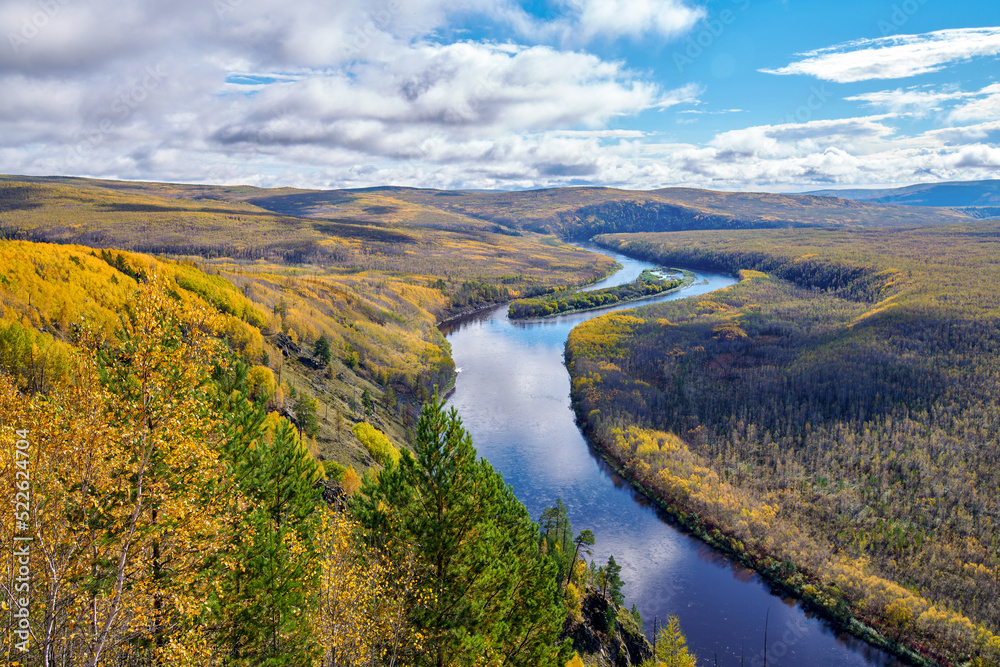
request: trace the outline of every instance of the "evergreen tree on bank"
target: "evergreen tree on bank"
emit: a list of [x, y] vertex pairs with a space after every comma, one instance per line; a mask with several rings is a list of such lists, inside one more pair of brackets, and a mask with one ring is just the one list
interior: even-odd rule
[[413, 454], [405, 450], [398, 465], [383, 470], [378, 478], [367, 477], [351, 508], [360, 521], [365, 539], [395, 563], [416, 562], [417, 591], [425, 592], [410, 607], [410, 622], [414, 633], [422, 637], [424, 649], [411, 656], [412, 664], [437, 666], [483, 664], [541, 667], [564, 665], [572, 653], [568, 645], [555, 642], [566, 615], [558, 590], [556, 567], [539, 549], [538, 528], [511, 489], [486, 460], [478, 459], [471, 439], [453, 408], [447, 413], [437, 394], [424, 409], [417, 426]]

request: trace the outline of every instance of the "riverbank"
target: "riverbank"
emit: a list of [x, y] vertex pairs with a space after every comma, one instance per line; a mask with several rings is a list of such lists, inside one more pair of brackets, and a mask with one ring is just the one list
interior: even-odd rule
[[663, 490], [640, 480], [631, 468], [595, 435], [593, 427], [574, 402], [578, 423], [590, 446], [622, 479], [664, 513], [678, 529], [702, 542], [723, 555], [755, 572], [766, 582], [783, 596], [790, 596], [801, 602], [803, 607], [821, 616], [837, 630], [848, 633], [872, 646], [889, 652], [917, 667], [940, 667], [948, 664], [916, 652], [910, 647], [890, 639], [873, 626], [876, 619], [859, 620], [843, 602], [824, 594], [824, 586], [821, 581], [804, 577], [802, 571], [793, 569], [789, 576], [787, 562], [779, 562], [769, 555], [748, 549], [745, 543], [725, 532], [725, 527], [711, 523], [689, 508], [685, 509], [664, 494]]

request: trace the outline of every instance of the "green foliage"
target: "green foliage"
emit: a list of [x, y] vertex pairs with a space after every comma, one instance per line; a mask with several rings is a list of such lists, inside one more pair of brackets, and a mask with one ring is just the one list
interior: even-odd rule
[[331, 350], [329, 342], [325, 336], [320, 336], [316, 341], [314, 345], [313, 352], [314, 356], [324, 365], [328, 365], [330, 363], [332, 356]]
[[319, 430], [319, 423], [317, 413], [318, 405], [318, 401], [305, 393], [301, 393], [298, 397], [293, 405], [293, 410], [296, 417], [296, 424], [305, 436], [311, 437], [315, 437]]
[[605, 579], [608, 593], [615, 604], [619, 606], [624, 603], [624, 596], [621, 590], [624, 583], [620, 577], [621, 566], [617, 565], [613, 555], [609, 555], [607, 563], [604, 567]]
[[398, 466], [387, 468], [376, 479], [367, 477], [351, 504], [364, 529], [365, 538], [392, 556], [394, 563], [414, 559], [421, 580], [417, 588], [429, 590], [429, 597], [410, 611], [409, 622], [425, 639], [426, 651], [411, 658], [415, 665], [462, 664], [478, 660], [513, 665], [562, 666], [572, 654], [568, 646], [555, 643], [566, 612], [558, 600], [553, 564], [539, 552], [538, 529], [512, 492], [487, 462], [479, 458], [455, 411], [447, 412], [436, 395], [423, 411], [417, 426], [413, 455], [405, 450]]
[[237, 364], [231, 372], [215, 372], [219, 411], [226, 419], [228, 436], [221, 449], [234, 483], [232, 498], [234, 519], [227, 527], [224, 546], [212, 558], [207, 573], [214, 580], [214, 593], [208, 604], [213, 642], [225, 665], [307, 665], [319, 650], [310, 616], [302, 612], [316, 604], [319, 569], [315, 541], [319, 518], [318, 492], [313, 488], [319, 472], [317, 463], [299, 443], [294, 428], [283, 419], [270, 439], [264, 437], [265, 412], [262, 403], [245, 401], [247, 367]]
[[323, 462], [324, 471], [328, 479], [339, 482], [344, 478], [347, 468], [338, 462], [328, 459]]
[[541, 514], [539, 521], [541, 539], [544, 546], [544, 551], [557, 568], [556, 579], [561, 582], [570, 580], [573, 573], [573, 552], [571, 548], [573, 536], [572, 527], [568, 518], [567, 510], [561, 498], [557, 498], [554, 507], [546, 507]]

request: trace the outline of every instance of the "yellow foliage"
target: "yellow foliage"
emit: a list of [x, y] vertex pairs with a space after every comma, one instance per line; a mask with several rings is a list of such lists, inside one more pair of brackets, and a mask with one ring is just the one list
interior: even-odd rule
[[341, 486], [348, 495], [352, 495], [359, 490], [361, 486], [361, 482], [360, 478], [355, 471], [353, 467], [348, 467], [345, 472], [341, 481]]
[[316, 611], [316, 622], [324, 652], [323, 663], [329, 665], [375, 665], [392, 664], [401, 654], [420, 653], [424, 648], [421, 633], [412, 632], [406, 619], [413, 598], [421, 600], [428, 592], [416, 589], [414, 569], [404, 563], [402, 569], [386, 561], [376, 551], [366, 551], [351, 538], [356, 526], [351, 520], [328, 509], [324, 512], [323, 523], [318, 539], [323, 556], [319, 607]]
[[384, 433], [366, 422], [358, 422], [352, 428], [353, 433], [377, 462], [384, 466], [394, 465], [398, 463], [400, 456], [400, 451], [394, 447]]
[[[214, 312], [175, 300], [166, 293], [164, 281], [153, 274], [129, 303], [129, 316], [122, 319], [122, 337], [109, 341], [97, 332], [83, 332], [87, 354], [71, 354], [71, 381], [55, 387], [48, 395], [22, 395], [6, 376], [0, 376], [0, 480], [11, 488], [21, 459], [32, 481], [32, 511], [15, 523], [12, 503], [0, 505], [0, 543], [11, 544], [14, 530], [29, 533], [46, 548], [32, 551], [33, 584], [44, 598], [37, 602], [53, 614], [53, 624], [45, 624], [43, 641], [71, 657], [74, 664], [103, 664], [127, 649], [131, 637], [158, 638], [166, 618], [184, 625], [199, 614], [208, 592], [197, 571], [204, 554], [216, 549], [222, 499], [204, 481], [224, 474], [213, 444], [221, 437], [207, 393], [196, 390], [207, 382], [215, 362], [220, 362], [218, 342], [205, 333], [213, 328]], [[169, 633], [155, 649], [155, 660], [173, 664], [208, 663], [199, 632]], [[97, 344], [117, 363], [108, 367], [109, 389], [101, 385], [94, 359]], [[13, 572], [0, 564], [0, 578], [8, 588]], [[177, 489], [204, 489], [197, 497]], [[99, 573], [100, 589], [95, 589], [89, 579]], [[27, 442], [27, 449], [14, 448], [17, 440]], [[162, 564], [169, 562], [169, 573], [162, 572]]]
[[571, 582], [566, 584], [564, 592], [567, 610], [570, 616], [577, 620], [581, 619], [581, 606], [583, 597], [580, 591], [574, 583]]
[[276, 388], [276, 381], [273, 373], [268, 367], [262, 366], [255, 366], [247, 373], [247, 386], [252, 398], [270, 396], [274, 395]]

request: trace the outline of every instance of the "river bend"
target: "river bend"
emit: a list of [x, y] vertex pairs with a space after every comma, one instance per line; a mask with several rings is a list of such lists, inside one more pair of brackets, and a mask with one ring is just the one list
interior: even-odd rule
[[[806, 667], [903, 666], [896, 658], [844, 633], [835, 632], [827, 623], [802, 609], [801, 604], [775, 594], [759, 576], [671, 526], [658, 510], [614, 473], [585, 440], [576, 424], [570, 403], [570, 382], [563, 355], [568, 332], [579, 323], [612, 310], [630, 309], [651, 302], [695, 296], [733, 284], [733, 277], [698, 271], [694, 284], [679, 292], [603, 310], [577, 313], [541, 320], [514, 322], [507, 319], [505, 306], [457, 320], [442, 327], [452, 347], [452, 355], [459, 372], [449, 404], [457, 409], [479, 452], [499, 470], [534, 518], [561, 496], [576, 531], [589, 527], [597, 538], [592, 557], [602, 564], [611, 553], [622, 568], [627, 605], [635, 604], [642, 614], [649, 637], [654, 617], [677, 616], [700, 665], [739, 666], [757, 667], [764, 664], [764, 621], [769, 609], [767, 666]], [[625, 266], [619, 273], [589, 288], [596, 289], [630, 281], [651, 264], [601, 249]]]

